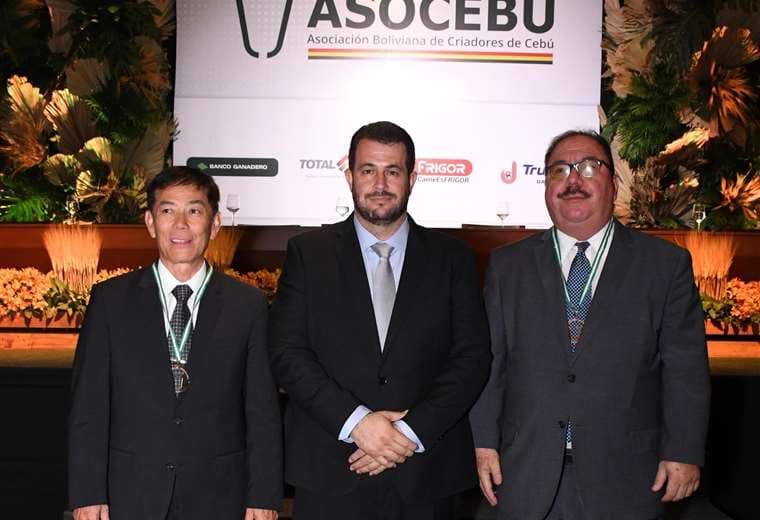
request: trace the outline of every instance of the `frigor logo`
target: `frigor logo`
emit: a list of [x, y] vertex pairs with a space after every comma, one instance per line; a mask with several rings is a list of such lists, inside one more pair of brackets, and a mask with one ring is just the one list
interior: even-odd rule
[[461, 159], [418, 159], [416, 162], [416, 170], [419, 175], [429, 175], [448, 176], [465, 177], [471, 174], [473, 169], [472, 164], [469, 160]]
[[[255, 58], [259, 58], [259, 52], [252, 48], [250, 41], [250, 35], [249, 33], [244, 0], [236, 0], [242, 35], [244, 48], [248, 54]], [[293, 0], [286, 0], [281, 21], [277, 42], [275, 48], [267, 53], [267, 58], [271, 58], [277, 55], [281, 50], [283, 45], [291, 10]]]

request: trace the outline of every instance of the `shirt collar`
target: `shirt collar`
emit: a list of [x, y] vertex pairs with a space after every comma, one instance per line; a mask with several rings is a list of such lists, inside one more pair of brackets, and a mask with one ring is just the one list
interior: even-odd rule
[[176, 279], [159, 258], [158, 263], [158, 270], [161, 283], [167, 296], [171, 294], [174, 288], [178, 285], [188, 285], [193, 291], [191, 298], [194, 298], [201, 286], [205, 277], [207, 270], [207, 266], [205, 261], [195, 274], [186, 282], [182, 282]]
[[[560, 252], [560, 257], [564, 259], [575, 248], [575, 244], [580, 241], [573, 237], [563, 232], [555, 226]], [[601, 245], [607, 225], [605, 225], [587, 240], [585, 241], [590, 243], [587, 251], [593, 255], [601, 246]]]
[[393, 235], [386, 240], [380, 240], [360, 224], [355, 214], [353, 218], [354, 225], [362, 252], [367, 252], [376, 242], [384, 242], [394, 247], [391, 256], [398, 251], [405, 251], [409, 233], [409, 219], [405, 217], [403, 222]]

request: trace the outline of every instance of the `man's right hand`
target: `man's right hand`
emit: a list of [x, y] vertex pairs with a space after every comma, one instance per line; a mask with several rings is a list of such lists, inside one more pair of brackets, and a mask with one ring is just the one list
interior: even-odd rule
[[490, 448], [476, 448], [476, 457], [477, 469], [480, 487], [485, 497], [491, 506], [495, 506], [498, 502], [496, 495], [493, 488], [502, 484], [502, 476], [498, 451]]
[[104, 504], [95, 505], [77, 508], [73, 509], [73, 514], [74, 520], [110, 520], [108, 505]]
[[407, 412], [380, 411], [368, 414], [355, 426], [351, 433], [351, 437], [360, 449], [383, 466], [389, 468], [396, 464], [403, 463], [407, 458], [412, 456], [417, 446], [394, 426], [393, 422], [400, 420], [405, 416]]

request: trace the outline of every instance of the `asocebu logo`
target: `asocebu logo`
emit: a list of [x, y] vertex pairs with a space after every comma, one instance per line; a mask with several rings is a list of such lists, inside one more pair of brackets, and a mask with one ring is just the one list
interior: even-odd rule
[[[255, 58], [259, 58], [259, 52], [254, 49], [251, 45], [244, 0], [236, 0], [243, 41], [244, 48], [248, 54]], [[267, 58], [271, 58], [277, 55], [282, 49], [291, 11], [293, 0], [286, 0], [283, 11], [277, 42], [275, 48], [267, 53]]]
[[514, 183], [517, 177], [517, 165], [516, 161], [512, 161], [511, 169], [506, 169], [506, 168], [501, 171], [500, 175], [502, 182], [506, 184], [510, 184]]
[[417, 159], [415, 169], [419, 175], [444, 176], [463, 177], [469, 176], [473, 170], [472, 164], [469, 160], [461, 159]]

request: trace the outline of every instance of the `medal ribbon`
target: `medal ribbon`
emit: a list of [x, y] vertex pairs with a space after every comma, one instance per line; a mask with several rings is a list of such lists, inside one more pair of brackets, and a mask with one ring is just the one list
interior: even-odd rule
[[[578, 304], [579, 305], [584, 301], [591, 287], [601, 260], [603, 253], [607, 248], [613, 224], [611, 219], [606, 228], [599, 248], [595, 254], [592, 262], [590, 275], [582, 291]], [[556, 256], [561, 269], [562, 264], [557, 235], [557, 231], [555, 226], [552, 236]], [[563, 272], [561, 271], [566, 302], [566, 305], [571, 306], [573, 302], [570, 302], [569, 294], [567, 290], [567, 281]]]
[[[177, 362], [182, 363], [181, 353], [190, 335], [192, 328], [192, 317], [209, 283], [213, 271], [213, 267], [207, 263], [207, 272], [197, 293], [191, 311], [191, 315], [178, 343], [177, 339], [171, 326], [168, 327], [172, 345]], [[153, 273], [158, 285], [160, 298], [165, 317], [167, 323], [171, 323], [164, 291], [158, 270], [156, 261], [152, 266]]]

